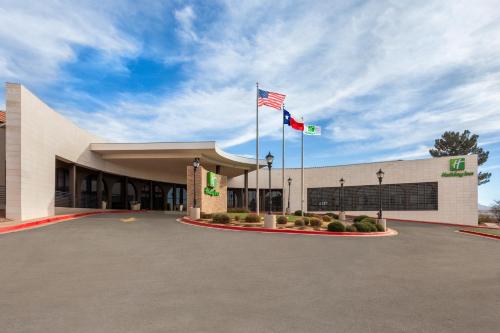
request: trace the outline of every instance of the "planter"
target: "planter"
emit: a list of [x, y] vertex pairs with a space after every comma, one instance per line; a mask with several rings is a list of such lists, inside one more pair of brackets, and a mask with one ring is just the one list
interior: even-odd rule
[[107, 210], [107, 202], [106, 201], [102, 201], [101, 204], [101, 209], [105, 210], [106, 208]]
[[184, 206], [182, 205], [184, 204], [180, 204], [179, 207], [179, 211], [183, 211]]
[[141, 204], [139, 203], [133, 203], [131, 202], [130, 204], [131, 210], [136, 210], [136, 211], [141, 209], [140, 206], [141, 208]]

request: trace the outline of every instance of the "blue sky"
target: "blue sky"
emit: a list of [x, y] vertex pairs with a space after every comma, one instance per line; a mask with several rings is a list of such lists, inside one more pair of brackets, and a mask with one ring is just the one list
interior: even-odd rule
[[[322, 137], [306, 137], [306, 166], [332, 165], [384, 160], [425, 158], [435, 139], [446, 130], [469, 130], [480, 135], [481, 146], [490, 151], [490, 159], [481, 169], [493, 172], [492, 181], [479, 189], [479, 201], [485, 205], [500, 197], [500, 14], [497, 1], [274, 1], [271, 6], [268, 1], [70, 1], [0, 1], [0, 77], [2, 81], [21, 82], [54, 108], [72, 119], [82, 127], [110, 140], [133, 142], [145, 141], [216, 140], [229, 152], [250, 156], [255, 153], [255, 82], [259, 82], [262, 88], [285, 93], [287, 109], [295, 116], [323, 127]], [[280, 112], [264, 107], [261, 112], [261, 149], [263, 157], [270, 149], [280, 160], [281, 144]], [[298, 166], [300, 162], [300, 135], [287, 129], [287, 166]]]

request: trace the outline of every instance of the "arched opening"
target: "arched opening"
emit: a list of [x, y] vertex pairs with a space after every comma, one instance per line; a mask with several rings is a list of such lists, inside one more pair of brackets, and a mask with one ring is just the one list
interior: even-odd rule
[[137, 194], [135, 186], [132, 183], [128, 182], [127, 187], [127, 199], [126, 203], [128, 207], [131, 203], [132, 202], [136, 202], [137, 200]]
[[121, 181], [118, 181], [113, 184], [111, 192], [111, 208], [116, 209], [124, 209], [125, 207], [123, 200], [122, 191], [122, 185], [123, 185]]
[[69, 169], [62, 167], [58, 167], [56, 170], [55, 193], [55, 207], [72, 207], [72, 193], [70, 193], [69, 182]]
[[174, 190], [172, 186], [169, 186], [167, 192], [167, 204], [166, 209], [170, 211], [173, 210], [174, 204]]
[[150, 198], [151, 200], [150, 193], [150, 185], [148, 184], [144, 184], [141, 189], [141, 193], [140, 197], [141, 207], [143, 209], [151, 209], [150, 204]]
[[88, 175], [82, 180], [80, 190], [80, 207], [85, 208], [97, 208], [97, 175]]
[[162, 188], [158, 185], [155, 185], [154, 187], [153, 200], [153, 209], [158, 210], [163, 210], [164, 208], [164, 192]]

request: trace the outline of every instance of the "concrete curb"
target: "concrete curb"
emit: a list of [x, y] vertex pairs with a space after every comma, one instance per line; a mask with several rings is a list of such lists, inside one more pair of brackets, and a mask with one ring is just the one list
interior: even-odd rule
[[293, 230], [279, 229], [272, 229], [257, 227], [243, 227], [235, 226], [219, 225], [198, 221], [193, 220], [187, 217], [184, 217], [177, 220], [182, 223], [196, 226], [214, 229], [220, 229], [238, 231], [258, 232], [265, 233], [279, 233], [290, 234], [313, 235], [325, 236], [348, 237], [379, 237], [394, 236], [398, 234], [396, 230], [389, 229], [385, 232], [359, 233], [361, 232], [340, 232], [318, 231]]
[[32, 221], [4, 227], [0, 227], [0, 234], [2, 234], [28, 229], [61, 222], [74, 219], [93, 215], [104, 214], [136, 213], [143, 212], [145, 211], [121, 210], [112, 210], [108, 211], [100, 211], [80, 213], [70, 214], [50, 217], [34, 221]]
[[494, 235], [478, 232], [469, 230], [465, 230], [461, 229], [462, 230], [458, 230], [458, 232], [463, 233], [470, 234], [478, 236], [485, 237], [487, 238], [500, 240], [500, 236], [496, 235]]

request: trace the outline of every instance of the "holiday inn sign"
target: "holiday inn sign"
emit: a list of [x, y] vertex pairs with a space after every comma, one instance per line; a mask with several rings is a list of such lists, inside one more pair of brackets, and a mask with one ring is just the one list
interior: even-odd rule
[[465, 171], [465, 158], [461, 157], [462, 158], [451, 158], [449, 161], [449, 171], [451, 172], [444, 172], [440, 175], [443, 177], [458, 177], [471, 176], [475, 173], [471, 172]]
[[210, 196], [218, 196], [221, 194], [215, 190], [215, 189], [217, 185], [217, 181], [216, 174], [212, 172], [208, 172], [207, 175], [207, 185], [204, 189], [204, 193]]

